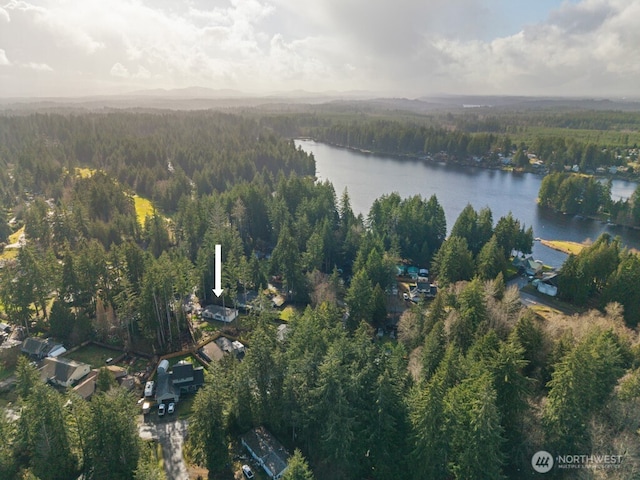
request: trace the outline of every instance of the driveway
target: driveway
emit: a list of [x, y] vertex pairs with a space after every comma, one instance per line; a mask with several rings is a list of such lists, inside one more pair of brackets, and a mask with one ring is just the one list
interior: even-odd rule
[[509, 280], [507, 283], [507, 287], [514, 286], [514, 285], [518, 288], [520, 296], [520, 300], [523, 305], [527, 307], [531, 307], [537, 305], [544, 306], [554, 310], [556, 310], [569, 315], [573, 313], [566, 307], [559, 305], [557, 301], [554, 300], [554, 297], [548, 297], [543, 294], [534, 294], [523, 291], [522, 288], [529, 284], [528, 279], [519, 275], [513, 279]]
[[161, 445], [163, 452], [165, 472], [168, 479], [175, 480], [189, 480], [188, 470], [184, 461], [182, 449], [187, 430], [188, 422], [184, 420], [165, 421], [152, 417], [155, 415], [151, 414], [148, 416], [154, 419], [151, 423], [142, 423], [139, 428], [140, 437], [146, 440], [156, 439]]

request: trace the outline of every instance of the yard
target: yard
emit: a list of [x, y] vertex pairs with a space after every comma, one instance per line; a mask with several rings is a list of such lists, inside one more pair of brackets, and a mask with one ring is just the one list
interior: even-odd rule
[[543, 239], [540, 243], [548, 247], [568, 254], [572, 254], [576, 255], [580, 253], [585, 247], [585, 245], [580, 243], [570, 241], [548, 240]]
[[66, 355], [66, 357], [76, 361], [88, 364], [93, 368], [99, 368], [102, 366], [106, 365], [106, 360], [110, 358], [114, 358], [119, 356], [123, 353], [119, 350], [115, 350], [93, 344], [90, 344]]
[[150, 200], [145, 198], [134, 195], [133, 197], [137, 220], [140, 225], [143, 226], [147, 217], [152, 217], [154, 210], [153, 206]]

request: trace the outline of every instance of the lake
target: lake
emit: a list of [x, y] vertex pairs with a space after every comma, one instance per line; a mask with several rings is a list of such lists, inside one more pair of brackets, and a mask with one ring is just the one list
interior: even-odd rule
[[[436, 195], [445, 212], [448, 230], [452, 227], [461, 211], [469, 203], [477, 210], [487, 206], [492, 210], [494, 222], [511, 212], [520, 222], [533, 227], [534, 236], [550, 240], [567, 240], [581, 242], [589, 239], [594, 240], [603, 232], [619, 235], [625, 245], [640, 249], [640, 231], [613, 226], [597, 221], [559, 214], [538, 206], [536, 202], [538, 191], [543, 177], [532, 173], [516, 173], [497, 170], [425, 162], [421, 160], [398, 159], [388, 156], [369, 154], [331, 146], [310, 140], [296, 140], [296, 145], [315, 156], [316, 164], [316, 174], [319, 180], [328, 180], [333, 184], [338, 198], [347, 187], [355, 215], [361, 213], [366, 217], [374, 200], [382, 195], [397, 192], [404, 198], [418, 193], [426, 198]], [[567, 255], [534, 242], [533, 256], [556, 268], [561, 266]], [[616, 199], [629, 197], [635, 189], [636, 183], [614, 180], [612, 187], [612, 197]]]

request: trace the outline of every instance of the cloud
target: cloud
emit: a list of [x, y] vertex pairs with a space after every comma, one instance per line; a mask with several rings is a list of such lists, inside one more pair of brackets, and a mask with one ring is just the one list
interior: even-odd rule
[[4, 8], [0, 7], [0, 21], [5, 21], [3, 22], [9, 23], [11, 20], [9, 13]]
[[36, 71], [41, 72], [53, 72], [53, 68], [47, 64], [45, 63], [40, 63], [30, 62], [25, 64], [21, 64], [20, 66], [26, 68]]
[[110, 75], [114, 77], [127, 78], [130, 76], [128, 69], [118, 62], [113, 65], [110, 71]]
[[6, 66], [11, 65], [11, 62], [7, 58], [5, 50], [1, 49], [0, 50], [0, 66]]
[[[10, 0], [0, 11], [0, 64], [6, 65], [33, 66], [4, 71], [5, 92], [28, 94], [32, 86], [59, 94], [85, 92], [101, 93], [128, 88], [170, 88], [194, 85], [250, 91], [323, 90], [372, 90], [413, 97], [434, 92], [516, 94], [639, 94], [635, 80], [640, 72], [640, 31], [635, 24], [640, 15], [640, 2], [632, 0], [594, 0], [564, 1], [534, 23], [527, 23], [525, 14], [506, 34], [491, 34], [502, 7], [510, 0], [378, 0], [193, 0], [180, 5], [168, 0]], [[38, 67], [51, 73], [45, 85], [35, 77]]]
[[152, 78], [151, 72], [142, 66], [138, 66], [138, 70], [135, 74], [131, 74], [127, 68], [119, 62], [116, 62], [110, 70], [110, 75], [113, 77], [131, 79], [148, 79]]

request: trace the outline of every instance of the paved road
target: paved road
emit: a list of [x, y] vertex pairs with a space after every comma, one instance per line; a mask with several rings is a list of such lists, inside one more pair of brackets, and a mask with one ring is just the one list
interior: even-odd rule
[[[182, 447], [187, 431], [188, 422], [184, 420], [165, 421], [155, 418], [152, 423], [142, 423], [139, 428], [140, 437], [147, 440], [156, 439], [162, 446], [165, 471], [168, 479], [175, 480], [189, 480], [187, 468], [183, 458]], [[153, 413], [149, 416], [153, 419]]]

